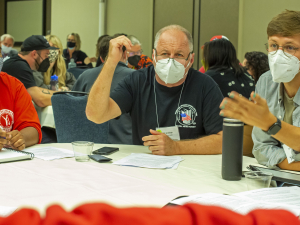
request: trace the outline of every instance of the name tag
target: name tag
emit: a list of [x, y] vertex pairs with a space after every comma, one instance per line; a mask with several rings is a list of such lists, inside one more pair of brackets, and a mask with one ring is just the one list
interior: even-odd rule
[[170, 137], [171, 139], [175, 141], [179, 141], [180, 140], [179, 129], [177, 126], [174, 126], [170, 127], [164, 127], [156, 128], [156, 131], [163, 133]]

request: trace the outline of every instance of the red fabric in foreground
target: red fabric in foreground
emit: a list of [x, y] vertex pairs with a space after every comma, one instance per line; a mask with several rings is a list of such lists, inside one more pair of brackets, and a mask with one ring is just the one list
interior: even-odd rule
[[298, 218], [289, 212], [282, 210], [255, 210], [244, 216], [222, 208], [211, 206], [205, 206], [194, 204], [189, 204], [182, 206], [161, 208], [115, 208], [105, 204], [96, 203], [94, 204], [86, 204], [78, 207], [68, 213], [64, 209], [57, 205], [50, 206], [47, 210], [45, 218], [42, 219], [37, 211], [30, 209], [22, 209], [5, 218], [0, 218], [0, 225], [109, 225], [195, 225], [236, 225], [240, 224], [245, 225], [282, 225], [287, 224], [300, 225]]

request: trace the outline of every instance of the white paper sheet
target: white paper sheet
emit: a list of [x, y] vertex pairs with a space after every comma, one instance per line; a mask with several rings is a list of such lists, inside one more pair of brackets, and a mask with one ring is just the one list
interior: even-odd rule
[[259, 189], [250, 191], [242, 192], [234, 194], [234, 196], [237, 196], [244, 197], [255, 200], [260, 200], [265, 202], [274, 203], [280, 203], [284, 204], [293, 205], [300, 207], [300, 187], [293, 186], [291, 187], [269, 188]]
[[[282, 201], [278, 202], [270, 202], [262, 201], [260, 196], [249, 198], [245, 197], [243, 193], [247, 192], [243, 192], [238, 195], [225, 195], [213, 193], [200, 194], [174, 200], [170, 203], [181, 205], [188, 203], [196, 203], [206, 205], [211, 205], [223, 207], [231, 210], [241, 214], [246, 214], [251, 211], [255, 209], [282, 209], [287, 210], [298, 216], [300, 215], [300, 206], [293, 204], [284, 204]], [[274, 193], [275, 197], [277, 195]]]
[[179, 162], [183, 161], [182, 157], [176, 156], [160, 156], [148, 154], [136, 153], [132, 153], [132, 154], [124, 158], [113, 163], [113, 164], [118, 165], [127, 166], [131, 166], [149, 168], [170, 169], [176, 169], [178, 166]]
[[27, 152], [30, 152], [34, 154], [36, 158], [38, 158], [44, 160], [52, 160], [64, 158], [70, 157], [74, 157], [74, 155], [73, 151], [67, 149], [51, 147], [42, 147], [40, 148], [26, 149]]
[[6, 217], [13, 213], [17, 208], [18, 207], [16, 207], [0, 206], [0, 216], [2, 217]]

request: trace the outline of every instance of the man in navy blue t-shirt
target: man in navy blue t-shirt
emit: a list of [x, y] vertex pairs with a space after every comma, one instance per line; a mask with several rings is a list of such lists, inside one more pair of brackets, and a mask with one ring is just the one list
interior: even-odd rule
[[120, 82], [114, 91], [110, 94], [111, 83], [115, 68], [121, 58], [123, 45], [129, 50], [132, 46], [129, 39], [123, 36], [111, 40], [108, 57], [102, 70], [91, 90], [86, 109], [87, 118], [96, 123], [102, 123], [119, 116], [124, 113], [129, 112], [132, 118], [132, 136], [133, 144], [143, 144], [149, 147], [153, 154], [165, 155], [184, 154], [221, 154], [222, 145], [222, 119], [219, 115], [219, 105], [223, 98], [222, 94], [216, 83], [208, 76], [191, 68], [194, 60], [192, 35], [185, 29], [177, 25], [172, 25], [161, 29], [156, 35], [153, 53], [153, 66], [135, 72]]

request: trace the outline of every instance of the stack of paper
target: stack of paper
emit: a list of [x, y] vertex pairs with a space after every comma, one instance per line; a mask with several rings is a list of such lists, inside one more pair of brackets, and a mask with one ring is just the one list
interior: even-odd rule
[[27, 152], [29, 152], [33, 153], [35, 157], [44, 160], [52, 160], [64, 158], [69, 157], [74, 157], [74, 155], [73, 151], [67, 149], [51, 147], [40, 147], [42, 148], [38, 148], [26, 149]]
[[132, 153], [131, 155], [115, 162], [113, 164], [117, 165], [126, 166], [142, 167], [147, 168], [168, 169], [176, 169], [181, 161], [183, 161], [182, 157], [176, 156], [161, 156], [148, 154], [136, 153]]
[[281, 187], [279, 188], [268, 188], [238, 193], [231, 196], [214, 193], [209, 193], [194, 195], [188, 197], [180, 198], [170, 202], [174, 204], [181, 205], [188, 203], [196, 203], [206, 205], [211, 205], [223, 207], [231, 210], [241, 214], [246, 214], [251, 211], [255, 209], [282, 209], [287, 210], [293, 213], [298, 217], [300, 214], [300, 187]]

